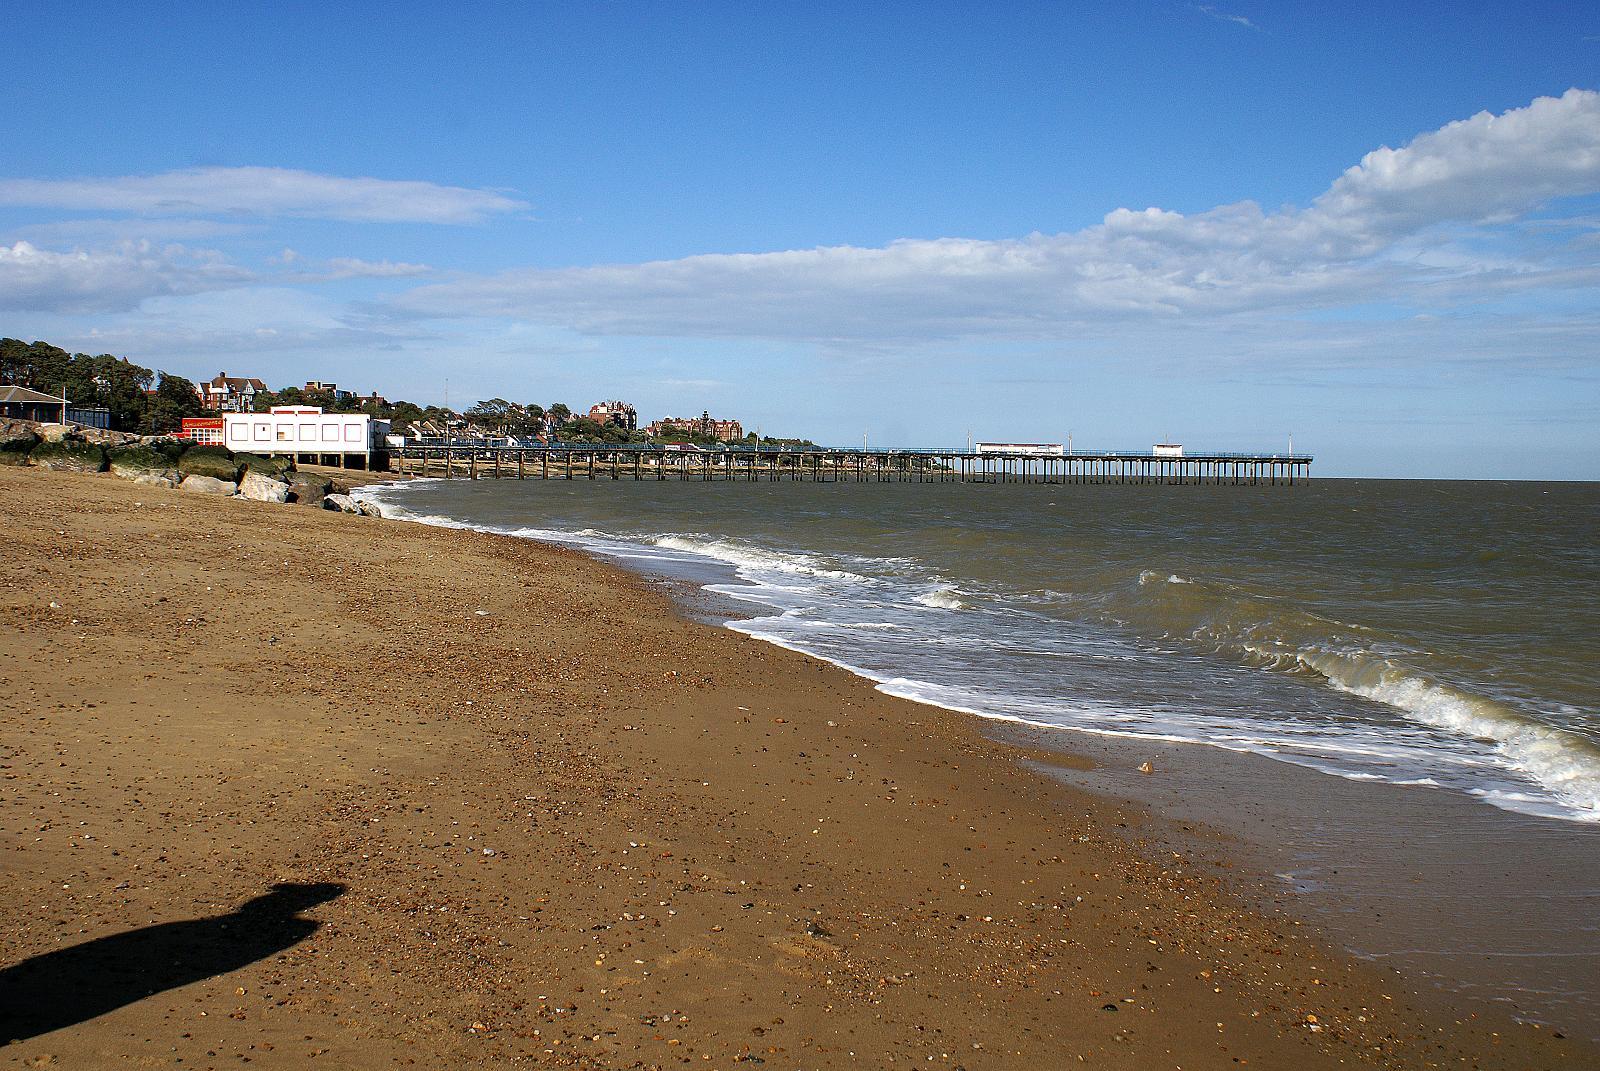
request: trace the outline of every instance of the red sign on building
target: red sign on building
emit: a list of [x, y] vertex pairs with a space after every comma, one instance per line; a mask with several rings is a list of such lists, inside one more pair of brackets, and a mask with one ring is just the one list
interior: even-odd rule
[[224, 445], [224, 417], [183, 417], [180, 437], [190, 439], [198, 445]]

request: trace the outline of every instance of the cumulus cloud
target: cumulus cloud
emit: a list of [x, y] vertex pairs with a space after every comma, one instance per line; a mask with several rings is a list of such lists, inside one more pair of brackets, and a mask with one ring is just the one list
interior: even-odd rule
[[1266, 311], [1293, 312], [1371, 300], [1433, 300], [1517, 287], [1595, 285], [1595, 262], [1551, 264], [1535, 249], [1486, 258], [1468, 239], [1483, 236], [1555, 199], [1600, 192], [1600, 93], [1575, 89], [1496, 116], [1484, 113], [1421, 136], [1400, 149], [1377, 149], [1343, 174], [1309, 206], [1269, 211], [1246, 201], [1190, 215], [1155, 208], [1111, 211], [1100, 224], [1077, 232], [1002, 240], [901, 240], [876, 249], [845, 246], [765, 253], [711, 254], [658, 262], [564, 269], [521, 269], [421, 286], [396, 299], [398, 308], [419, 316], [508, 316], [595, 333], [830, 340], [973, 336], [1040, 337], [1090, 323], [1153, 317], [1182, 318]]
[[526, 209], [530, 206], [500, 191], [439, 185], [428, 182], [325, 175], [302, 170], [267, 167], [207, 167], [144, 175], [96, 178], [0, 180], [0, 205], [166, 216], [225, 216], [305, 218], [363, 222], [470, 224]]
[[342, 257], [311, 262], [289, 247], [265, 260], [272, 270], [260, 273], [238, 265], [218, 251], [141, 240], [119, 242], [103, 248], [56, 251], [21, 240], [9, 246], [0, 244], [0, 310], [48, 312], [101, 313], [131, 309], [151, 299], [226, 290], [255, 285], [301, 286], [345, 280], [412, 278], [433, 273], [427, 264]]
[[151, 296], [186, 294], [235, 287], [250, 281], [251, 273], [234, 265], [214, 251], [190, 249], [179, 245], [158, 246], [149, 242], [127, 242], [106, 250], [61, 252], [42, 249], [22, 240], [10, 246], [0, 246], [0, 309], [66, 312], [100, 312], [130, 307]]
[[1552, 199], [1600, 191], [1600, 93], [1573, 89], [1559, 98], [1541, 97], [1528, 106], [1496, 116], [1485, 111], [1419, 137], [1402, 149], [1379, 148], [1341, 175], [1315, 203], [1309, 215], [1336, 229], [1379, 236], [1412, 230], [1444, 220], [1483, 221], [1515, 216]]

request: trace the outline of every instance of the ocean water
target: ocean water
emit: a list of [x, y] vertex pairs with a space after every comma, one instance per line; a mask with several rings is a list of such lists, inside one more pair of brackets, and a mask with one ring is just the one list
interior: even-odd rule
[[1491, 807], [1577, 823], [1600, 822], [1600, 484], [1318, 481], [1295, 488], [430, 480], [366, 490], [392, 514], [567, 543], [645, 571], [695, 574], [747, 611], [729, 627], [850, 667], [892, 694], [1061, 732], [1182, 742], [1262, 755], [1348, 780], [1429, 786]]

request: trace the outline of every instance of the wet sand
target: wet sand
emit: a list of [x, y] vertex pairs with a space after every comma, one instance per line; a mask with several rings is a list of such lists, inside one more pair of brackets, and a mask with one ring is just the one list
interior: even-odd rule
[[1028, 763], [1088, 766], [1090, 761], [994, 743], [966, 717], [889, 698], [839, 669], [682, 617], [653, 585], [577, 554], [509, 538], [184, 494], [97, 477], [0, 468], [0, 696], [0, 881], [0, 1032], [7, 1066], [221, 1066], [452, 1067], [512, 1063], [603, 1068], [1064, 1067], [1593, 1067], [1595, 1049], [1401, 983], [1394, 974], [1354, 960], [1238, 891], [1245, 860], [1228, 839], [1199, 830], [1179, 844], [1165, 820], [1033, 771]]
[[[1351, 781], [1252, 754], [1150, 741], [1092, 738], [1000, 725], [989, 729], [994, 738], [1032, 747], [1068, 746], [1098, 761], [1089, 769], [1048, 768], [1049, 775], [1113, 798], [1136, 799], [1169, 821], [1150, 827], [1154, 844], [1185, 843], [1197, 822], [1227, 836], [1244, 875], [1271, 877], [1238, 885], [1248, 900], [1309, 922], [1349, 950], [1402, 977], [1426, 980], [1452, 994], [1467, 1009], [1495, 1008], [1573, 1035], [1600, 1042], [1600, 826], [1509, 812], [1452, 792], [1427, 787]], [[1129, 755], [1152, 762], [1153, 776], [1141, 776]]]

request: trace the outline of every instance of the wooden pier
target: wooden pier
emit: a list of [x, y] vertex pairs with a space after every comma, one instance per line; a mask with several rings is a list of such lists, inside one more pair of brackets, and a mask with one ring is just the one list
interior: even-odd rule
[[754, 482], [763, 481], [1030, 484], [1293, 485], [1310, 481], [1311, 455], [1215, 453], [1179, 457], [1127, 452], [1081, 453], [1046, 456], [941, 449], [911, 450], [732, 448], [677, 451], [655, 446], [567, 445], [487, 448], [462, 446], [405, 446], [390, 451], [390, 470], [416, 477]]

